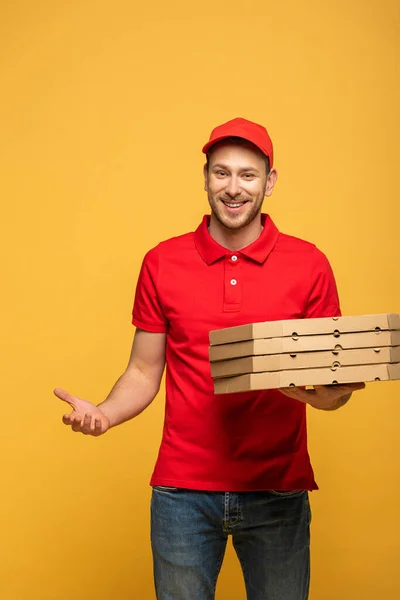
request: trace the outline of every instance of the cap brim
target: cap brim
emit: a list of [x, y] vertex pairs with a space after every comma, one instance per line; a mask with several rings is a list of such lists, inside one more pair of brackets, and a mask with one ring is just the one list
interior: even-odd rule
[[[229, 134], [231, 135], [227, 135], [221, 136], [212, 140], [205, 144], [205, 145], [202, 149], [202, 153], [206, 154], [212, 146], [219, 142], [223, 140], [231, 137], [235, 135], [233, 134]], [[263, 148], [252, 140], [247, 137], [240, 135], [241, 136], [236, 136], [234, 137], [239, 137], [249, 142], [258, 148], [263, 154], [269, 158], [270, 158], [269, 154], [266, 152], [264, 148]]]

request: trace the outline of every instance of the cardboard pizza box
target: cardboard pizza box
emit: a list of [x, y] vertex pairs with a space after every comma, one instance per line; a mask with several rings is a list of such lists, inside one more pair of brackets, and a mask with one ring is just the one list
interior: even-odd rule
[[328, 368], [297, 370], [250, 374], [214, 380], [214, 394], [220, 394], [242, 392], [257, 390], [278, 389], [282, 387], [342, 384], [356, 382], [387, 381], [400, 379], [400, 363], [384, 364], [340, 367], [334, 370]]
[[369, 331], [400, 330], [400, 315], [395, 313], [384, 314], [335, 317], [289, 320], [252, 323], [240, 326], [211, 331], [209, 337], [211, 345], [215, 345], [263, 338], [294, 337], [305, 335], [328, 334], [336, 334]]
[[368, 348], [379, 348], [400, 345], [400, 331], [379, 331], [381, 332], [347, 333], [336, 335], [320, 335], [300, 336], [296, 338], [286, 337], [267, 339], [261, 339], [217, 345], [209, 347], [209, 358], [211, 362], [248, 356], [277, 354], [284, 353], [295, 354], [300, 352], [327, 351]]
[[236, 359], [220, 361], [211, 363], [211, 375], [213, 379], [252, 373], [300, 369], [321, 368], [325, 367], [333, 368], [341, 366], [352, 366], [368, 364], [393, 363], [400, 362], [400, 346], [394, 347], [372, 348], [349, 350], [326, 351], [316, 352], [301, 352], [297, 354], [284, 354], [261, 356], [252, 356]]

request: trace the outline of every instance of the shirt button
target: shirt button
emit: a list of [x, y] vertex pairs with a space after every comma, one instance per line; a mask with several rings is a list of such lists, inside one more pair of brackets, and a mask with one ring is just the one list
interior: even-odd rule
[[238, 258], [236, 255], [233, 255], [231, 258], [232, 261], [235, 262], [239, 259]]
[[237, 284], [237, 280], [235, 279], [233, 279], [230, 281], [231, 285], [236, 285]]

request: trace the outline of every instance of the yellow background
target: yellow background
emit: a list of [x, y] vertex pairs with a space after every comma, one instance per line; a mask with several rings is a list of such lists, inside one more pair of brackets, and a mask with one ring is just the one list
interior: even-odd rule
[[[399, 0], [240, 2], [144, 2], [113, 0], [36, 1], [16, 0], [0, 5], [1, 92], [0, 131], [2, 279], [1, 518], [0, 597], [5, 600], [154, 599], [148, 524], [150, 490], [148, 483], [158, 449], [163, 417], [163, 393], [138, 419], [95, 439], [73, 433], [60, 422], [65, 406], [51, 394], [56, 385], [97, 403], [102, 401], [127, 364], [132, 337], [131, 304], [143, 253], [162, 239], [194, 229], [208, 208], [201, 176], [203, 157], [200, 150], [213, 126], [239, 115], [265, 124], [274, 140], [279, 183], [265, 207], [282, 231], [313, 241], [329, 256], [336, 275], [344, 315], [400, 311], [398, 204], [399, 76], [395, 61], [399, 48]], [[399, 382], [370, 384], [348, 406], [334, 414], [309, 410], [309, 443], [320, 491], [312, 494], [312, 600], [400, 598], [399, 561]], [[217, 586], [217, 600], [245, 598], [239, 563], [230, 547]]]

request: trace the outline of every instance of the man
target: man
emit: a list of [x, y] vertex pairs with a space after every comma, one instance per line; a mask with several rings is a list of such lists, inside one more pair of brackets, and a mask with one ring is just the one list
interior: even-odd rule
[[151, 531], [156, 592], [158, 600], [212, 600], [228, 537], [230, 534], [243, 570], [248, 600], [306, 600], [309, 587], [309, 490], [317, 489], [307, 450], [306, 425], [306, 404], [322, 410], [335, 410], [347, 402], [353, 391], [365, 385], [319, 386], [313, 390], [293, 389], [264, 391], [214, 396], [208, 356], [209, 331], [251, 322], [341, 315], [336, 287], [328, 259], [312, 244], [280, 233], [269, 216], [261, 212], [264, 197], [272, 194], [278, 175], [273, 166], [273, 145], [265, 128], [240, 117], [215, 128], [202, 151], [208, 156], [203, 175], [211, 211], [195, 231], [163, 242], [145, 254], [137, 286], [132, 318], [136, 328], [129, 365], [105, 401], [97, 407], [58, 388], [54, 394], [71, 405], [74, 411], [62, 418], [65, 424], [84, 434], [99, 435], [142, 412], [156, 396], [166, 363], [166, 407], [163, 437], [152, 480]]

